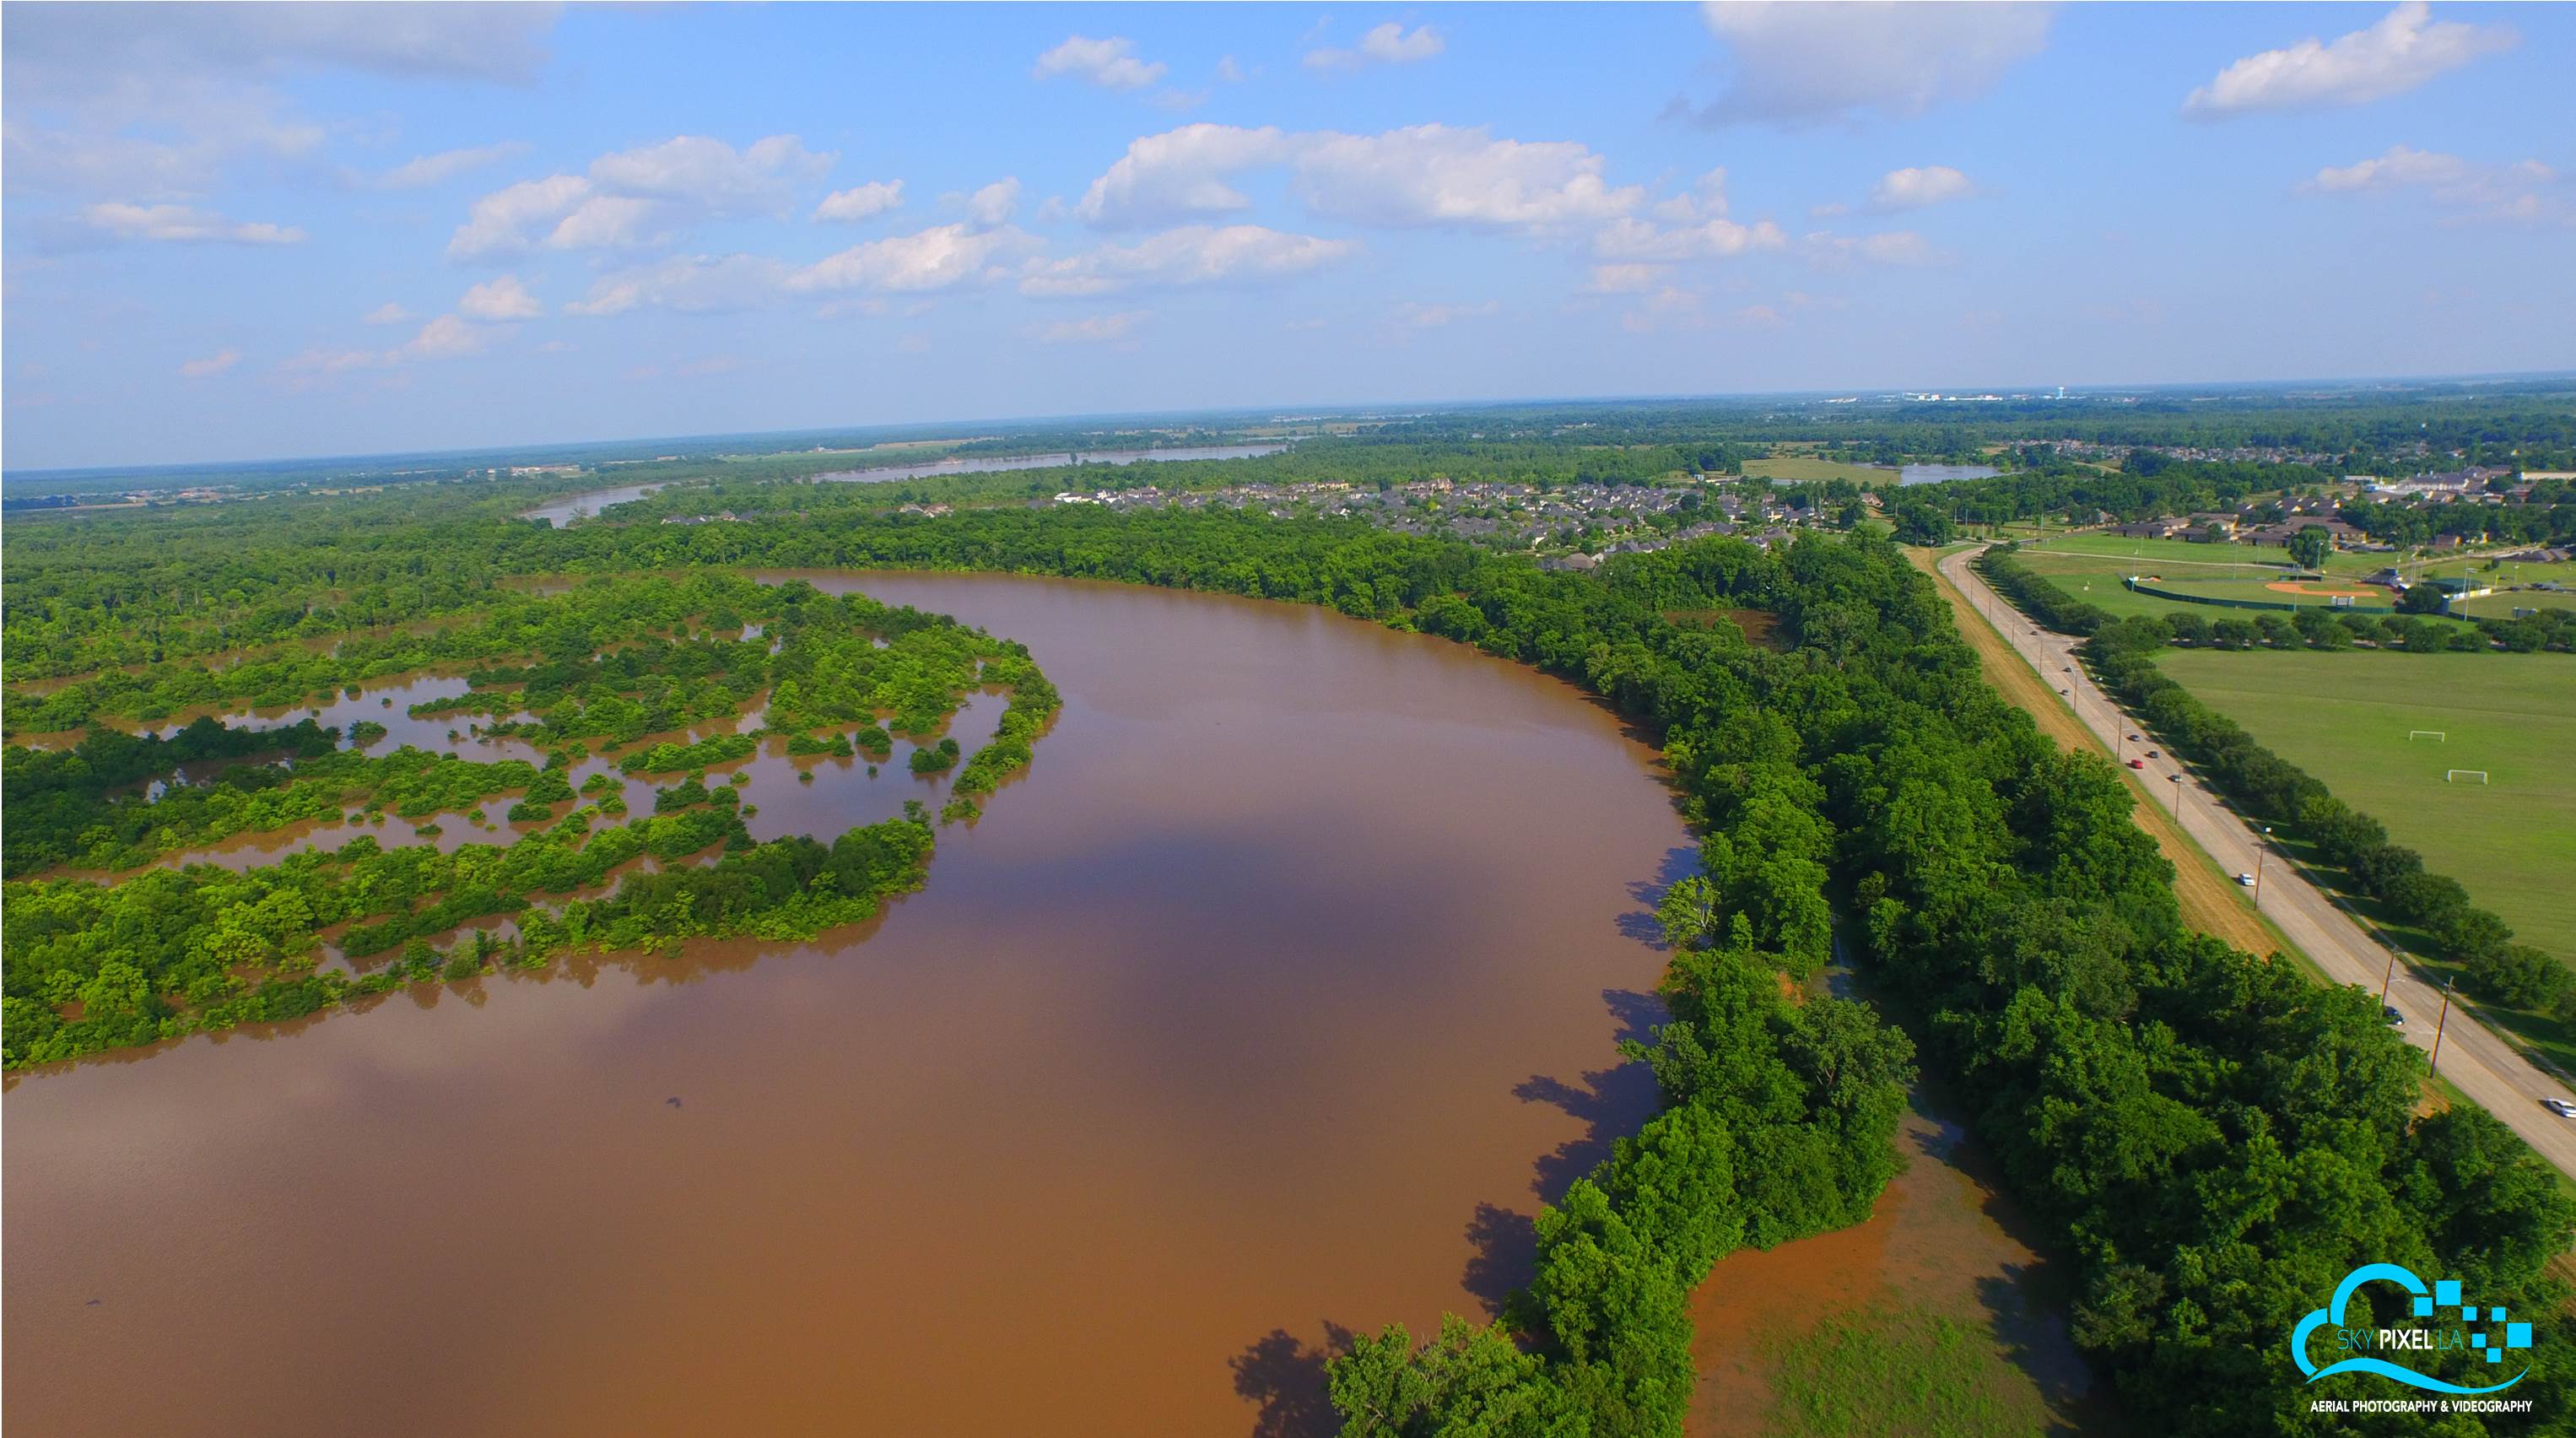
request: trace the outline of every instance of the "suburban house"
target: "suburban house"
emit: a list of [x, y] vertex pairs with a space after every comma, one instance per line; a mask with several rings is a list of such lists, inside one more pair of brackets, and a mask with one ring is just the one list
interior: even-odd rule
[[2301, 517], [2294, 517], [2279, 523], [2243, 530], [2237, 536], [2240, 542], [2286, 547], [2297, 534], [2305, 529], [2316, 528], [2326, 530], [2330, 543], [2339, 546], [2359, 542], [2366, 537], [2361, 529], [2339, 520]]
[[2170, 516], [2119, 525], [2115, 531], [2123, 537], [2161, 539], [2175, 537], [2188, 527], [2186, 521]]

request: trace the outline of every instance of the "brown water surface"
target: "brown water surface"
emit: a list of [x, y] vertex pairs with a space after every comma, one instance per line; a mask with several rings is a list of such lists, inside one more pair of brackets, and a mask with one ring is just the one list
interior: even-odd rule
[[1693, 1352], [1699, 1375], [1687, 1429], [1697, 1435], [1759, 1433], [1769, 1429], [1777, 1400], [1770, 1380], [1782, 1346], [1805, 1339], [1829, 1315], [1911, 1305], [1982, 1332], [1992, 1358], [1979, 1370], [1992, 1401], [2025, 1432], [2119, 1431], [2106, 1396], [2096, 1391], [2067, 1330], [2068, 1279], [2036, 1246], [2038, 1234], [1997, 1186], [1990, 1158], [1965, 1128], [1943, 1115], [1941, 1095], [1927, 1083], [1919, 1085], [1895, 1139], [1905, 1164], [1864, 1223], [1763, 1250], [1741, 1249], [1720, 1260], [1692, 1296]]
[[[1471, 1311], [1525, 1275], [1528, 1214], [1652, 1101], [1612, 1040], [1648, 1020], [1661, 958], [1636, 935], [1684, 837], [1646, 748], [1572, 689], [1461, 647], [1297, 607], [1102, 585], [996, 576], [866, 576], [859, 587], [1026, 641], [1066, 699], [1030, 770], [941, 837], [927, 886], [869, 925], [806, 944], [718, 945], [392, 995], [364, 1012], [23, 1075], [5, 1098], [7, 1420], [24, 1434], [1248, 1433], [1305, 1431], [1322, 1419], [1317, 1352], [1334, 1331]], [[871, 788], [756, 777], [760, 819], [833, 830], [872, 816], [858, 794], [915, 792], [892, 770]]]

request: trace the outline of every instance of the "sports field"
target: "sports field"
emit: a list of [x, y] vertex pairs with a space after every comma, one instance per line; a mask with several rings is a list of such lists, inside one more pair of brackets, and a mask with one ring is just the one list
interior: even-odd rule
[[[2320, 779], [2335, 795], [2382, 822], [2395, 840], [2421, 851], [2429, 868], [2462, 881], [2476, 902], [2505, 918], [2521, 939], [2576, 963], [2576, 761], [2576, 657], [2562, 654], [2175, 651], [2161, 658], [2167, 673], [2267, 746]], [[2449, 769], [2485, 770], [2487, 783], [2445, 781]], [[2413, 730], [2444, 731], [2446, 738], [2408, 738]]]
[[[2023, 547], [2015, 557], [2028, 569], [2051, 578], [2068, 591], [2118, 617], [2189, 612], [2211, 621], [2223, 618], [2251, 619], [2252, 614], [2129, 591], [2123, 581], [2131, 576], [2152, 576], [2158, 588], [2214, 598], [2236, 598], [2278, 603], [2331, 604], [2331, 596], [2273, 589], [2274, 584], [2292, 584], [2282, 551], [2153, 540], [2126, 540], [2083, 534]], [[2358, 603], [2385, 608], [2391, 600], [2388, 591], [2378, 590]], [[2339, 581], [2332, 588], [2358, 590], [2363, 587]]]

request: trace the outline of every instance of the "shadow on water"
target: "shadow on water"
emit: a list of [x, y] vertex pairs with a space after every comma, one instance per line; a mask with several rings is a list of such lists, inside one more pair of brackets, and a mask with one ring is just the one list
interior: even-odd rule
[[1632, 881], [1628, 886], [1630, 899], [1640, 907], [1619, 915], [1614, 923], [1621, 935], [1662, 953], [1667, 947], [1655, 910], [1665, 895], [1676, 883], [1698, 871], [1698, 850], [1689, 846], [1676, 846], [1666, 852], [1653, 877]]
[[1488, 1203], [1478, 1203], [1465, 1231], [1473, 1249], [1461, 1283], [1476, 1298], [1488, 1319], [1499, 1318], [1511, 1294], [1527, 1286], [1534, 1276], [1537, 1241], [1533, 1216]]
[[2090, 1369], [2072, 1342], [2068, 1314], [2077, 1295], [2068, 1274], [2054, 1261], [2051, 1240], [2003, 1191], [1992, 1156], [1972, 1139], [1967, 1129], [1940, 1116], [1954, 1104], [1936, 1079], [1921, 1081], [1914, 1101], [1938, 1126], [1914, 1135], [1919, 1153], [1966, 1178], [1982, 1216], [2023, 1253], [1975, 1280], [1974, 1293], [1997, 1351], [2032, 1382], [2047, 1410], [2049, 1433], [2126, 1431], [2115, 1422], [2108, 1394], [2093, 1384]]
[[[1579, 1085], [1536, 1074], [1512, 1089], [1522, 1102], [1552, 1105], [1584, 1123], [1584, 1132], [1535, 1160], [1531, 1190], [1544, 1203], [1557, 1204], [1574, 1181], [1585, 1176], [1609, 1156], [1616, 1140], [1639, 1129], [1657, 1106], [1656, 1084], [1650, 1068], [1641, 1062], [1624, 1062], [1583, 1074]], [[1478, 1203], [1465, 1229], [1472, 1250], [1461, 1283], [1491, 1317], [1499, 1317], [1509, 1295], [1530, 1283], [1536, 1269], [1535, 1216], [1489, 1203]], [[1632, 990], [1608, 989], [1601, 996], [1616, 1025], [1614, 1042], [1648, 1042], [1668, 1014], [1657, 996]]]
[[[1534, 1075], [1512, 1089], [1522, 1102], [1552, 1105], [1585, 1124], [1584, 1132], [1536, 1161], [1532, 1190], [1545, 1203], [1559, 1202], [1568, 1187], [1608, 1157], [1615, 1139], [1635, 1132], [1654, 1113], [1657, 1098], [1655, 1078], [1647, 1064], [1622, 1060], [1609, 1068], [1584, 1072], [1577, 1085], [1546, 1075]], [[1616, 1041], [1651, 1042], [1655, 1027], [1668, 1017], [1660, 999], [1650, 993], [1604, 989], [1602, 997], [1617, 1026]]]
[[1323, 1325], [1325, 1340], [1321, 1346], [1310, 1346], [1284, 1329], [1274, 1329], [1229, 1360], [1236, 1393], [1259, 1408], [1251, 1427], [1251, 1438], [1328, 1438], [1339, 1431], [1342, 1423], [1330, 1404], [1327, 1376], [1328, 1362], [1353, 1348], [1355, 1334], [1348, 1328], [1326, 1321]]

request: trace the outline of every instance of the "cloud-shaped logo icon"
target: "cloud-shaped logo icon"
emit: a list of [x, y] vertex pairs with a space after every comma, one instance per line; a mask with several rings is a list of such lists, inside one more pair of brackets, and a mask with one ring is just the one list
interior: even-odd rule
[[[2307, 1314], [2294, 1329], [2290, 1340], [2294, 1360], [2310, 1382], [2346, 1373], [2374, 1374], [2432, 1392], [2456, 1395], [2477, 1395], [2499, 1392], [2519, 1382], [2528, 1369], [2503, 1382], [2483, 1387], [2463, 1387], [2376, 1357], [2356, 1356], [2318, 1369], [2306, 1353], [2311, 1334], [2324, 1326], [2344, 1327], [2344, 1310], [2349, 1299], [2362, 1284], [2379, 1279], [2396, 1283], [2413, 1296], [2412, 1313], [2419, 1318], [2433, 1317], [2438, 1309], [2455, 1310], [2463, 1323], [2479, 1323], [2480, 1308], [2461, 1303], [2459, 1280], [2445, 1280], [2429, 1288], [2415, 1273], [2397, 1264], [2373, 1263], [2353, 1269], [2338, 1285], [2329, 1304]], [[2489, 1363], [2500, 1364], [2506, 1349], [2528, 1349], [2532, 1343], [2532, 1324], [2508, 1321], [2504, 1308], [2486, 1308], [2486, 1318], [2506, 1324], [2500, 1336], [2479, 1332], [2470, 1335], [2469, 1348], [2483, 1351]]]

